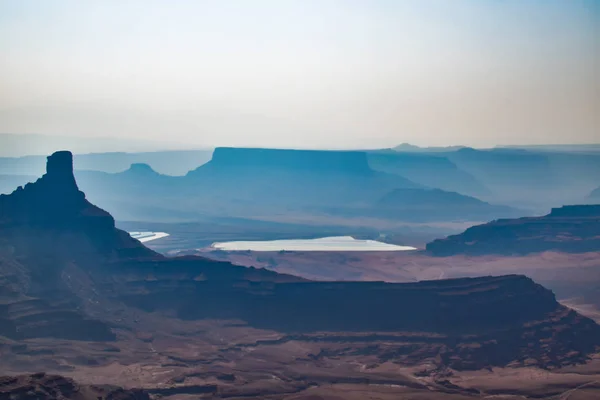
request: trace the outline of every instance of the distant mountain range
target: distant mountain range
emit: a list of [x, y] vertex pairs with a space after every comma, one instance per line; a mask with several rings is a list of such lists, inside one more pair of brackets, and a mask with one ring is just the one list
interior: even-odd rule
[[421, 220], [439, 221], [448, 219], [448, 215], [454, 215], [461, 219], [473, 221], [486, 220], [491, 214], [502, 215], [519, 215], [520, 211], [504, 206], [493, 205], [476, 198], [438, 189], [396, 189], [381, 198], [377, 204], [377, 212], [382, 216], [393, 214], [398, 218], [401, 214], [403, 219], [410, 220], [411, 216], [419, 215]]
[[[428, 176], [445, 176], [438, 179], [456, 187], [455, 191], [476, 196], [486, 201], [532, 209], [538, 212], [564, 204], [573, 204], [585, 202], [585, 198], [590, 191], [598, 185], [598, 176], [600, 176], [600, 152], [541, 151], [506, 148], [479, 150], [468, 148], [463, 148], [458, 150], [448, 151], [423, 152], [418, 155], [442, 157], [448, 160], [461, 174], [469, 176], [465, 182], [470, 182], [469, 186], [457, 186], [457, 176], [444, 178], [448, 175], [432, 174]], [[406, 174], [419, 182], [418, 176]], [[487, 192], [480, 190], [483, 186]]]
[[[535, 151], [554, 152], [578, 152], [589, 153], [600, 152], [600, 144], [593, 144], [565, 144], [519, 145], [500, 145], [489, 148], [477, 148], [480, 150], [503, 149], [518, 149]], [[414, 145], [407, 143], [403, 143], [393, 148], [393, 150], [401, 152], [422, 152], [426, 153], [455, 151], [466, 148], [474, 148], [467, 146], [460, 145], [424, 147]]]
[[573, 205], [554, 209], [547, 215], [540, 217], [531, 217], [515, 219], [502, 219], [469, 228], [463, 233], [436, 240], [425, 246], [428, 252], [437, 256], [449, 256], [458, 254], [477, 255], [495, 254], [506, 255], [519, 255], [547, 251], [556, 251], [576, 253], [598, 251], [600, 247], [600, 205]]
[[[343, 347], [358, 346], [356, 351], [373, 351], [373, 341], [409, 343], [395, 357], [411, 354], [406, 361], [432, 359], [440, 366], [459, 370], [521, 365], [533, 361], [545, 368], [583, 361], [600, 345], [600, 326], [558, 303], [551, 292], [526, 277], [515, 275], [393, 284], [378, 282], [314, 282], [261, 269], [247, 268], [197, 257], [167, 258], [151, 251], [124, 232], [116, 229], [112, 215], [90, 203], [79, 189], [73, 175], [71, 153], [61, 152], [48, 157], [47, 173], [37, 181], [0, 198], [0, 329], [0, 340], [12, 344], [4, 346], [0, 365], [9, 369], [36, 355], [36, 370], [60, 357], [65, 357], [66, 362], [111, 358], [116, 365], [126, 361], [128, 346], [140, 346], [145, 363], [169, 363], [171, 368], [187, 368], [187, 359], [172, 353], [178, 345], [190, 356], [193, 348], [203, 360], [218, 359], [221, 365], [232, 365], [228, 360], [239, 353], [228, 341], [218, 340], [226, 335], [245, 337], [262, 329], [262, 343], [276, 339], [279, 331], [299, 341], [329, 332], [329, 336], [314, 341], [323, 347], [328, 342], [343, 343]], [[168, 351], [157, 353], [150, 344], [161, 345], [145, 332], [149, 330], [155, 335], [168, 334]], [[215, 320], [228, 322], [220, 330], [199, 328]], [[244, 361], [265, 356], [246, 351]], [[185, 341], [174, 342], [172, 337], [190, 332]], [[302, 363], [311, 365], [319, 359], [307, 357]], [[242, 373], [245, 367], [236, 363], [235, 375]], [[153, 174], [144, 167], [136, 167], [137, 172]], [[30, 339], [44, 339], [32, 347]], [[339, 156], [341, 160], [359, 155]]]
[[[266, 209], [257, 208], [255, 203], [270, 204], [269, 212], [287, 213], [294, 212], [298, 218], [310, 218], [320, 213], [333, 214], [337, 218], [379, 215], [394, 220], [407, 217], [407, 210], [394, 212], [388, 207], [373, 213], [381, 198], [397, 189], [438, 189], [476, 198], [492, 205], [502, 205], [519, 209], [521, 214], [541, 214], [551, 208], [567, 204], [583, 204], [589, 201], [590, 192], [597, 187], [600, 174], [600, 153], [591, 152], [502, 148], [479, 150], [459, 146], [455, 148], [421, 149], [417, 152], [387, 150], [373, 151], [326, 151], [218, 148], [211, 160], [212, 151], [206, 150], [86, 154], [75, 155], [75, 166], [81, 184], [97, 202], [112, 210], [118, 218], [138, 220], [153, 216], [161, 220], [192, 219], [201, 214], [229, 214], [240, 217], [260, 216]], [[0, 158], [0, 192], [8, 193], [17, 185], [26, 183], [43, 172], [44, 160], [41, 156], [16, 158]], [[515, 216], [520, 212], [503, 213], [499, 207], [491, 208], [481, 204], [478, 221]], [[470, 218], [448, 203], [443, 220]], [[145, 164], [157, 173], [152, 176], [130, 168], [131, 164]], [[430, 220], [421, 213], [413, 215], [413, 220]], [[179, 178], [165, 179], [157, 175], [171, 175]]]
[[369, 164], [374, 170], [403, 176], [413, 181], [428, 187], [446, 190], [474, 196], [491, 195], [490, 190], [480, 181], [470, 174], [461, 169], [447, 157], [439, 154], [414, 153], [387, 151], [373, 151], [368, 153]]
[[[116, 174], [80, 170], [76, 173], [81, 186], [95, 202], [114, 212], [119, 220], [165, 221], [172, 220], [191, 220], [208, 215], [247, 217], [300, 215], [306, 218], [318, 219], [323, 215], [345, 218], [373, 217], [396, 220], [417, 221], [447, 220], [458, 221], [468, 220], [476, 215], [478, 221], [503, 216], [516, 216], [519, 212], [508, 207], [499, 207], [477, 201], [477, 207], [467, 208], [463, 204], [473, 204], [474, 199], [460, 194], [441, 191], [435, 193], [444, 194], [446, 201], [443, 208], [429, 188], [399, 175], [375, 170], [369, 164], [369, 153], [353, 151], [329, 151], [217, 148], [211, 160], [182, 177], [171, 177], [159, 174], [147, 165], [136, 165], [126, 171]], [[396, 190], [412, 189], [406, 203], [397, 191], [393, 207], [390, 201], [382, 207], [382, 199]]]

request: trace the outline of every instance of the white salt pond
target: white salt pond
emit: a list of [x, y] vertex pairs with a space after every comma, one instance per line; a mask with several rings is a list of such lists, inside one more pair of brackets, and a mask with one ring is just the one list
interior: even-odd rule
[[211, 245], [211, 248], [228, 251], [328, 251], [403, 251], [416, 250], [416, 248], [408, 246], [402, 246], [385, 243], [372, 240], [362, 240], [356, 239], [350, 236], [343, 236], [339, 237], [327, 237], [315, 239], [298, 239], [284, 240], [262, 241], [248, 241], [216, 242]]
[[130, 236], [133, 238], [138, 240], [143, 243], [162, 238], [169, 236], [169, 234], [164, 232], [129, 232]]

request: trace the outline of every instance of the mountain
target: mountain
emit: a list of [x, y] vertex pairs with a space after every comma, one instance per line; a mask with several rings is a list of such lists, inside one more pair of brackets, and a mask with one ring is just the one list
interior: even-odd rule
[[[594, 146], [508, 146], [489, 149], [475, 149], [466, 147], [423, 149], [417, 152], [409, 151], [395, 152], [402, 157], [423, 156], [422, 166], [409, 167], [413, 161], [394, 162], [391, 156], [386, 161], [381, 154], [377, 156], [381, 159], [372, 162], [373, 168], [401, 174], [414, 181], [428, 186], [475, 196], [480, 199], [495, 204], [502, 204], [524, 209], [530, 209], [537, 213], [565, 204], [578, 204], [594, 188], [598, 185], [597, 177], [600, 173], [600, 154]], [[429, 157], [437, 157], [440, 161], [436, 164]]]
[[[256, 218], [274, 216], [291, 216], [307, 221], [322, 221], [324, 216], [336, 219], [371, 217], [388, 220], [431, 221], [434, 214], [445, 220], [464, 220], [476, 214], [480, 220], [514, 215], [515, 210], [482, 204], [472, 212], [464, 208], [447, 208], [442, 212], [427, 214], [425, 209], [414, 209], [410, 215], [379, 207], [381, 198], [397, 189], [410, 189], [427, 197], [429, 189], [398, 174], [374, 170], [370, 164], [371, 153], [357, 151], [322, 151], [270, 149], [216, 148], [211, 160], [181, 177], [171, 177], [154, 172], [150, 167], [135, 166], [122, 173], [112, 174], [89, 171], [78, 171], [77, 176], [81, 186], [93, 201], [112, 210], [118, 220], [147, 221], [186, 221], [217, 216], [223, 217]], [[455, 181], [467, 182], [457, 173]], [[456, 193], [453, 198], [457, 201], [462, 195]], [[436, 171], [447, 170], [442, 164]], [[467, 214], [456, 214], [465, 210]]]
[[[598, 185], [597, 177], [600, 173], [600, 153], [595, 145], [577, 146], [507, 146], [488, 149], [477, 149], [459, 146], [447, 148], [419, 148], [417, 152], [406, 146], [394, 152], [386, 151], [373, 152], [371, 164], [374, 169], [399, 174], [426, 186], [473, 196], [490, 203], [510, 206], [539, 214], [551, 208], [567, 204], [580, 204], [590, 191]], [[393, 153], [400, 157], [394, 161]], [[417, 162], [419, 155], [421, 160]]]
[[595, 200], [600, 200], [600, 187], [599, 187], [595, 189], [588, 195], [588, 199]]
[[600, 153], [552, 152], [502, 148], [486, 150], [477, 150], [467, 148], [452, 152], [438, 153], [446, 157], [462, 170], [470, 174], [489, 189], [493, 194], [481, 197], [487, 201], [525, 207], [534, 207], [539, 210], [580, 201], [597, 183], [597, 177], [600, 172]]
[[439, 256], [448, 256], [458, 254], [480, 255], [489, 254], [502, 254], [507, 255], [524, 254], [547, 251], [558, 251], [575, 253], [597, 251], [600, 247], [600, 205], [574, 205], [552, 209], [550, 214], [540, 217], [532, 217], [513, 219], [503, 219], [472, 227], [461, 234], [433, 241], [426, 246], [427, 252]]
[[520, 211], [510, 207], [493, 205], [476, 198], [438, 189], [395, 189], [381, 198], [377, 204], [377, 211], [382, 215], [391, 216], [409, 221], [412, 215], [418, 215], [420, 220], [427, 218], [432, 221], [452, 220], [457, 221], [468, 221], [487, 220], [490, 215], [507, 217], [520, 215]]
[[402, 152], [381, 151], [376, 152], [368, 152], [368, 158], [369, 164], [374, 170], [389, 173], [400, 175], [425, 186], [475, 196], [490, 194], [490, 191], [480, 182], [470, 174], [460, 169], [446, 157], [435, 154], [429, 154]]
[[131, 164], [127, 170], [117, 173], [109, 173], [97, 171], [76, 171], [75, 175], [82, 188], [93, 202], [115, 211], [114, 215], [120, 220], [132, 221], [139, 220], [145, 221], [152, 220], [186, 219], [194, 220], [198, 215], [192, 211], [186, 211], [178, 209], [177, 201], [173, 203], [170, 199], [183, 190], [185, 184], [180, 177], [175, 177], [159, 174], [149, 164]]
[[[444, 354], [438, 362], [457, 368], [476, 368], [534, 359], [543, 365], [558, 365], [581, 361], [600, 344], [600, 326], [557, 303], [553, 293], [523, 276], [483, 277], [401, 284], [377, 282], [314, 282], [261, 269], [247, 268], [197, 257], [166, 258], [146, 248], [126, 233], [115, 228], [113, 216], [90, 203], [78, 188], [73, 175], [71, 153], [60, 152], [48, 157], [47, 172], [43, 177], [8, 195], [0, 195], [0, 318], [3, 336], [13, 341], [0, 361], [6, 365], [25, 362], [22, 355], [43, 354], [44, 342], [38, 342], [36, 350], [15, 345], [25, 339], [45, 338], [85, 342], [67, 347], [71, 353], [96, 341], [137, 346], [133, 335], [147, 330], [169, 334], [171, 348], [184, 344], [172, 342], [173, 335], [182, 335], [185, 329], [193, 329], [195, 333], [184, 341], [188, 344], [210, 339], [199, 328], [183, 328], [195, 321], [227, 320], [236, 322], [224, 330], [256, 329], [283, 333], [314, 341], [325, 332], [336, 333], [327, 340], [353, 342], [352, 335], [368, 334], [376, 342], [374, 332], [392, 332], [411, 343], [409, 353], [418, 359], [439, 353], [438, 346], [445, 346]], [[129, 354], [122, 350], [102, 354], [103, 361], [109, 355], [113, 361]], [[37, 362], [38, 367], [60, 356], [59, 348], [52, 351], [49, 360]], [[467, 346], [465, 341], [481, 343], [477, 347]], [[351, 335], [345, 339], [334, 339], [340, 335]]]
[[[342, 383], [361, 393], [370, 393], [382, 386], [408, 388], [422, 398], [460, 398], [478, 392], [453, 380], [453, 374], [497, 366], [553, 368], [583, 363], [600, 348], [600, 325], [557, 302], [552, 292], [522, 275], [452, 279], [399, 284], [379, 282], [317, 282], [256, 268], [248, 268], [192, 256], [168, 258], [153, 252], [116, 227], [112, 215], [90, 203], [73, 178], [71, 153], [61, 151], [48, 157], [46, 175], [0, 199], [0, 369], [13, 377], [2, 378], [0, 388], [14, 394], [33, 391], [36, 399], [59, 394], [69, 399], [76, 385], [79, 400], [90, 394], [117, 399], [146, 398], [147, 394], [174, 399], [204, 394], [224, 398], [279, 398], [324, 393]], [[80, 383], [56, 376], [38, 374], [23, 376], [36, 371], [74, 376]], [[129, 391], [98, 384], [143, 387], [144, 391]], [[155, 176], [147, 166], [137, 166], [130, 172]]]
[[415, 183], [398, 176], [377, 172], [369, 169], [365, 152], [256, 149], [217, 148], [210, 161], [191, 171], [185, 177], [171, 177], [159, 174], [145, 174], [139, 167], [117, 174], [111, 174], [88, 171], [78, 171], [77, 175], [82, 187], [95, 202], [112, 209], [119, 220], [167, 221], [172, 220], [196, 220], [207, 215], [244, 217], [272, 214], [275, 210], [311, 214], [328, 207], [358, 207], [367, 206], [387, 192], [397, 187], [419, 187]]
[[86, 257], [90, 252], [107, 260], [125, 257], [154, 257], [155, 253], [144, 247], [125, 232], [115, 230], [113, 217], [107, 212], [92, 205], [78, 189], [73, 173], [71, 152], [58, 152], [48, 157], [46, 174], [35, 182], [18, 188], [11, 195], [0, 195], [0, 237], [2, 273], [0, 284], [4, 306], [0, 311], [0, 319], [3, 336], [18, 338], [49, 336], [71, 339], [84, 338], [91, 340], [113, 340], [115, 336], [106, 323], [85, 315], [77, 305], [80, 301], [73, 296], [65, 285], [63, 273], [71, 261], [79, 259], [89, 263]]
[[238, 202], [286, 206], [295, 206], [303, 208], [331, 205], [341, 206], [365, 204], [394, 188], [416, 188], [421, 186], [403, 177], [378, 172], [371, 169], [365, 152], [353, 151], [331, 151], [233, 148], [216, 148], [211, 161], [188, 173], [186, 177], [190, 185], [207, 187], [206, 193], [217, 198], [229, 198]]

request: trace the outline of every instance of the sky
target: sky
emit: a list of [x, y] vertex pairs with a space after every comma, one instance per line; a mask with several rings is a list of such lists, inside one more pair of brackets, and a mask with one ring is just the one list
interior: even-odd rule
[[554, 0], [183, 0], [166, 1], [144, 0], [0, 0], [0, 133], [22, 133], [149, 140], [197, 146], [233, 146], [311, 148], [369, 148], [393, 146], [405, 142], [423, 146], [464, 145], [479, 147], [508, 144], [600, 143], [600, 1]]

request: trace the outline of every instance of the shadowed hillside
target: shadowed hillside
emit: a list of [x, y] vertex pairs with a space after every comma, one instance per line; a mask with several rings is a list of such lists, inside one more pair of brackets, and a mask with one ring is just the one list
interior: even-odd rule
[[454, 215], [454, 220], [463, 220], [470, 221], [485, 220], [488, 215], [519, 216], [521, 212], [510, 207], [493, 205], [476, 198], [438, 189], [423, 190], [407, 189], [397, 189], [383, 196], [379, 201], [377, 209], [382, 215], [391, 215], [409, 220], [411, 215], [424, 215], [431, 221], [445, 220]]
[[426, 154], [406, 152], [381, 151], [368, 153], [369, 164], [374, 170], [401, 175], [425, 186], [456, 192], [463, 194], [477, 196], [490, 194], [490, 191], [479, 181], [470, 174], [460, 169], [446, 157], [434, 153], [430, 154]]
[[[0, 294], [3, 306], [0, 310], [4, 335], [16, 340], [39, 337], [85, 340], [118, 340], [113, 329], [132, 329], [131, 321], [147, 318], [142, 315], [169, 315], [183, 321], [206, 320], [236, 320], [251, 327], [291, 333], [340, 332], [427, 332], [445, 337], [443, 341], [459, 359], [448, 358], [447, 362], [457, 368], [473, 368], [484, 364], [502, 365], [517, 359], [549, 357], [554, 364], [577, 361], [573, 354], [582, 355], [594, 350], [598, 342], [600, 328], [591, 321], [559, 305], [550, 291], [522, 276], [487, 277], [403, 284], [390, 284], [374, 282], [313, 282], [261, 269], [247, 268], [197, 257], [166, 258], [151, 251], [115, 227], [110, 214], [90, 204], [74, 182], [70, 152], [61, 152], [48, 157], [48, 172], [37, 181], [0, 198], [0, 238], [2, 281]], [[490, 343], [475, 352], [453, 347], [467, 334]], [[544, 329], [556, 324], [563, 326], [562, 330]], [[545, 347], [533, 345], [543, 339]], [[138, 317], [127, 317], [134, 309]], [[574, 334], [579, 338], [575, 343], [570, 339]]]
[[[396, 174], [373, 170], [369, 164], [369, 154], [357, 151], [329, 151], [262, 149], [218, 148], [209, 162], [191, 171], [185, 177], [171, 177], [152, 172], [150, 167], [137, 166], [119, 174], [111, 174], [81, 170], [77, 175], [82, 187], [95, 202], [113, 211], [119, 220], [163, 221], [194, 220], [206, 217], [268, 218], [274, 216], [297, 218], [308, 222], [321, 221], [325, 217], [341, 219], [370, 218], [400, 221], [463, 221], [476, 217], [477, 221], [498, 217], [514, 216], [514, 210], [481, 203], [471, 212], [460, 206], [468, 197], [455, 193], [448, 198], [453, 202], [440, 209], [428, 188]], [[381, 209], [380, 199], [397, 189], [411, 189], [417, 198], [421, 194], [421, 208], [408, 212], [402, 211], [402, 198], [398, 198], [397, 207]]]
[[71, 379], [55, 375], [47, 375], [43, 373], [37, 373], [32, 375], [8, 376], [0, 376], [0, 398], [14, 400], [27, 400], [31, 399], [42, 400], [131, 400], [150, 400], [150, 395], [142, 390], [135, 389], [127, 390], [117, 387], [106, 385], [85, 385], [75, 382]]
[[464, 233], [433, 241], [427, 245], [427, 251], [435, 255], [444, 256], [459, 254], [481, 255], [486, 254], [502, 254], [506, 255], [531, 253], [547, 251], [582, 252], [597, 251], [600, 247], [600, 205], [577, 205], [552, 209], [551, 213], [542, 217], [533, 217], [514, 219], [503, 219], [469, 228]]
[[463, 170], [472, 175], [492, 192], [491, 196], [484, 199], [516, 205], [530, 205], [540, 209], [546, 209], [564, 204], [580, 202], [591, 189], [597, 185], [597, 177], [600, 173], [600, 154], [596, 153], [551, 152], [509, 149], [476, 150], [467, 148], [448, 153], [441, 153]]

